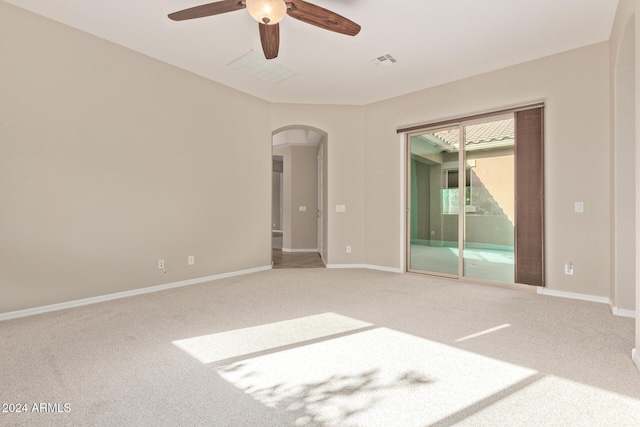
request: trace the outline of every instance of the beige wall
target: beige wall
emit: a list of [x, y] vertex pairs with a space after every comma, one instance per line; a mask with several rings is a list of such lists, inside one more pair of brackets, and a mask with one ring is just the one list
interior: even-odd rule
[[[0, 231], [0, 313], [46, 305], [195, 278], [270, 265], [270, 213], [271, 135], [270, 104], [97, 38], [0, 2]], [[166, 260], [166, 274], [157, 268], [158, 258]], [[195, 255], [196, 265], [187, 266], [188, 255]]]
[[[609, 296], [609, 211], [607, 203], [610, 185], [609, 172], [608, 43], [601, 43], [389, 100], [365, 106], [365, 138], [367, 146], [364, 159], [365, 171], [365, 244], [368, 264], [399, 267], [401, 240], [400, 225], [401, 213], [398, 208], [404, 196], [400, 190], [401, 162], [401, 143], [394, 129], [407, 125], [431, 122], [541, 101], [545, 101], [546, 261], [547, 286], [551, 289], [600, 296]], [[574, 262], [575, 276], [563, 275], [563, 264], [568, 261]], [[584, 201], [585, 214], [577, 214], [573, 212], [574, 201]]]
[[[274, 146], [273, 155], [282, 156], [284, 168], [283, 173], [283, 251], [309, 250], [317, 248], [317, 167], [318, 146], [288, 145], [286, 146]], [[307, 211], [300, 211], [300, 206], [305, 206]]]
[[[292, 233], [291, 250], [307, 250], [317, 248], [317, 199], [318, 195], [317, 166], [318, 146], [291, 146], [292, 164], [291, 163], [292, 188], [291, 198], [292, 202]], [[306, 207], [306, 211], [300, 211], [300, 206]]]

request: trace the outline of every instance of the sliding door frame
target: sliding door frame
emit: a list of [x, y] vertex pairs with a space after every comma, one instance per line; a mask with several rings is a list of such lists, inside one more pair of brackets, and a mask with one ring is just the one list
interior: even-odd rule
[[[398, 129], [397, 133], [404, 133], [404, 194], [405, 252], [404, 256], [405, 271], [410, 272], [457, 279], [464, 279], [472, 282], [503, 286], [514, 286], [520, 288], [532, 289], [532, 284], [517, 283], [518, 273], [518, 222], [517, 183], [518, 175], [517, 166], [518, 162], [517, 157], [517, 113], [529, 110], [540, 109], [542, 117], [542, 127], [540, 131], [541, 169], [543, 165], [544, 129], [544, 103], [537, 103], [519, 107], [474, 115], [455, 119]], [[460, 183], [466, 183], [466, 152], [464, 128], [466, 126], [502, 118], [509, 116], [514, 119], [515, 132], [514, 163], [514, 183], [516, 190], [514, 205], [516, 211], [514, 219], [514, 283], [498, 282], [464, 276], [465, 224], [466, 220], [465, 209], [464, 184], [461, 188]], [[454, 274], [417, 270], [411, 268], [411, 178], [411, 137], [445, 128], [452, 128], [457, 126], [459, 130], [458, 181], [458, 273]], [[542, 244], [541, 264], [542, 277], [541, 281], [533, 286], [544, 286], [544, 195], [543, 193], [540, 209], [541, 221], [540, 240]], [[542, 169], [540, 171], [542, 182], [544, 181], [544, 173]], [[545, 193], [542, 185], [541, 192]]]
[[[405, 139], [404, 143], [405, 149], [405, 244], [405, 264], [407, 272], [426, 274], [436, 276], [459, 279], [463, 260], [460, 244], [463, 228], [458, 219], [458, 253], [457, 274], [453, 274], [431, 271], [417, 270], [411, 269], [411, 193], [411, 172], [412, 168], [411, 161], [411, 137], [430, 132], [458, 127], [460, 131], [460, 123], [455, 122], [451, 122], [447, 124], [431, 126], [414, 130], [405, 134]], [[462, 156], [460, 155], [461, 151], [459, 149], [458, 162], [458, 182], [465, 182], [466, 178], [466, 170], [460, 174], [460, 168]], [[460, 208], [464, 209], [464, 197], [460, 197], [460, 188], [458, 185], [458, 215], [460, 215]], [[463, 133], [459, 133], [460, 138]]]

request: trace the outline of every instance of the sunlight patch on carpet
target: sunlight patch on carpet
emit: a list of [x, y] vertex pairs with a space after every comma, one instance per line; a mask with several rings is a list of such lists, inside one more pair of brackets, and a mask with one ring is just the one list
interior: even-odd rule
[[299, 414], [296, 426], [315, 425], [344, 426], [348, 425], [377, 426], [425, 426], [456, 413], [536, 374], [536, 371], [386, 328], [379, 328], [241, 361], [218, 369], [219, 375], [239, 389], [269, 407], [289, 409]]
[[[508, 396], [479, 412], [471, 415], [456, 425], [466, 425], [470, 426], [487, 425], [493, 420], [503, 418], [506, 413], [512, 414], [512, 425], [543, 425], [618, 426], [640, 426], [640, 401], [629, 397], [555, 376], [549, 375]], [[536, 402], [537, 411], [514, 411], [513, 408], [529, 407], [532, 402]]]
[[371, 326], [370, 323], [329, 312], [322, 314], [273, 323], [225, 332], [174, 341], [173, 344], [205, 364], [274, 349], [311, 340], [322, 338]]
[[510, 324], [504, 324], [499, 326], [492, 328], [487, 329], [480, 332], [469, 335], [466, 336], [455, 340], [456, 343], [479, 337], [485, 335], [507, 328], [511, 326]]

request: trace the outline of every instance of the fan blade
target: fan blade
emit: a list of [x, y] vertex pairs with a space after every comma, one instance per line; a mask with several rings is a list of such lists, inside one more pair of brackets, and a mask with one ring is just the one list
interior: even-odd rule
[[278, 57], [279, 43], [279, 24], [277, 23], [273, 25], [266, 25], [259, 22], [259, 31], [263, 50], [266, 59], [272, 59]]
[[336, 13], [315, 5], [302, 0], [284, 0], [288, 5], [287, 15], [304, 22], [324, 29], [343, 34], [353, 36], [359, 33], [361, 26]]
[[242, 0], [223, 0], [194, 7], [175, 12], [168, 15], [169, 18], [175, 21], [179, 21], [221, 14], [238, 10], [243, 9], [246, 7]]

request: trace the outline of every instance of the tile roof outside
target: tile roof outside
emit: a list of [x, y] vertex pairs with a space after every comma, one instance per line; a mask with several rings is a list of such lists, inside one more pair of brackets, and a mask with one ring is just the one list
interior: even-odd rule
[[[486, 143], [490, 143], [514, 139], [514, 119], [504, 119], [495, 121], [465, 126], [466, 140], [466, 146]], [[457, 149], [459, 146], [459, 133], [457, 128], [453, 129], [448, 129], [432, 133], [433, 136], [439, 139], [445, 144]]]

